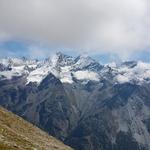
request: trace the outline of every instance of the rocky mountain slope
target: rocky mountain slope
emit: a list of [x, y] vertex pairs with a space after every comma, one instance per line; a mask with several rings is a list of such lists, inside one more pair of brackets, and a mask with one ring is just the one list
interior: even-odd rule
[[38, 128], [34, 126], [17, 116], [0, 107], [0, 149], [3, 150], [73, 150], [67, 146], [66, 146], [54, 138], [45, 133]]
[[105, 65], [102, 65], [90, 57], [82, 55], [75, 58], [61, 53], [58, 53], [52, 57], [48, 58], [43, 61], [13, 58], [1, 59], [0, 62], [0, 104], [10, 110], [43, 129], [48, 133], [58, 138], [64, 142], [78, 150], [150, 150], [149, 140], [150, 142], [150, 99], [149, 95], [150, 91], [150, 64], [148, 63], [131, 61], [118, 64], [113, 63]]

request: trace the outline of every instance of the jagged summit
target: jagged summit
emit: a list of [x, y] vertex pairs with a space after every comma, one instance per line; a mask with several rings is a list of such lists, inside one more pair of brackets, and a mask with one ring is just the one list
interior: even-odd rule
[[57, 63], [61, 66], [65, 66], [72, 65], [74, 62], [74, 58], [71, 56], [69, 56], [60, 52], [58, 52], [55, 54], [57, 58]]
[[79, 55], [75, 60], [76, 64], [75, 63], [75, 68], [81, 69], [82, 71], [82, 69], [85, 70], [100, 71], [101, 68], [102, 70], [102, 65], [98, 64], [100, 63], [98, 62], [89, 56], [87, 55], [81, 54], [83, 55]]

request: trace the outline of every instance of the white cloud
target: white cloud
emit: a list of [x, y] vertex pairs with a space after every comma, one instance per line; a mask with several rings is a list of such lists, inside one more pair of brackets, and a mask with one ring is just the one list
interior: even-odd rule
[[122, 84], [130, 81], [129, 78], [123, 75], [117, 75], [116, 78], [118, 82]]
[[90, 71], [78, 71], [74, 73], [74, 76], [79, 80], [88, 80], [99, 81], [99, 77], [97, 73]]
[[34, 41], [38, 41], [52, 45], [60, 47], [68, 47], [68, 48], [81, 50], [82, 49], [92, 52], [91, 49], [94, 52], [109, 52], [116, 53], [122, 56], [126, 57], [133, 52], [149, 48], [150, 44], [149, 40], [150, 38], [150, 4], [149, 0], [81, 0], [16, 0], [0, 0], [0, 39], [16, 38]]

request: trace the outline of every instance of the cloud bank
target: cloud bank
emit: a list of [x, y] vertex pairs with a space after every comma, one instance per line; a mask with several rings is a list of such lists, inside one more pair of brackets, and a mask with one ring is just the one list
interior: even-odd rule
[[3, 41], [10, 39], [19, 39], [40, 42], [59, 47], [63, 47], [90, 52], [100, 52], [102, 53], [107, 52], [116, 53], [125, 56], [137, 51], [148, 50], [150, 46], [150, 4], [149, 0], [0, 0], [0, 40]]

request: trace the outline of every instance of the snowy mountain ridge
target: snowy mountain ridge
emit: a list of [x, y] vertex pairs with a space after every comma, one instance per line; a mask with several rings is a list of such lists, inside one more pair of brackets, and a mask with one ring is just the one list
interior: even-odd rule
[[114, 83], [118, 83], [123, 84], [121, 83], [131, 82], [136, 84], [140, 84], [144, 82], [150, 82], [150, 64], [139, 61], [138, 62], [132, 61], [128, 62], [124, 62], [120, 65], [119, 65], [115, 63], [111, 63], [103, 66], [99, 63], [90, 57], [85, 55], [81, 55], [76, 58], [69, 56], [66, 55], [59, 52], [54, 55], [53, 56], [48, 58], [43, 61], [26, 59], [27, 58], [10, 58], [0, 59], [0, 79], [10, 79], [14, 77], [25, 76], [27, 80], [26, 84], [30, 83], [31, 82], [35, 82], [38, 84], [50, 73], [51, 73], [61, 80], [62, 83], [67, 83], [72, 84], [74, 81], [74, 79], [82, 81], [84, 80], [88, 81], [91, 80], [97, 82], [104, 78], [111, 76]]

